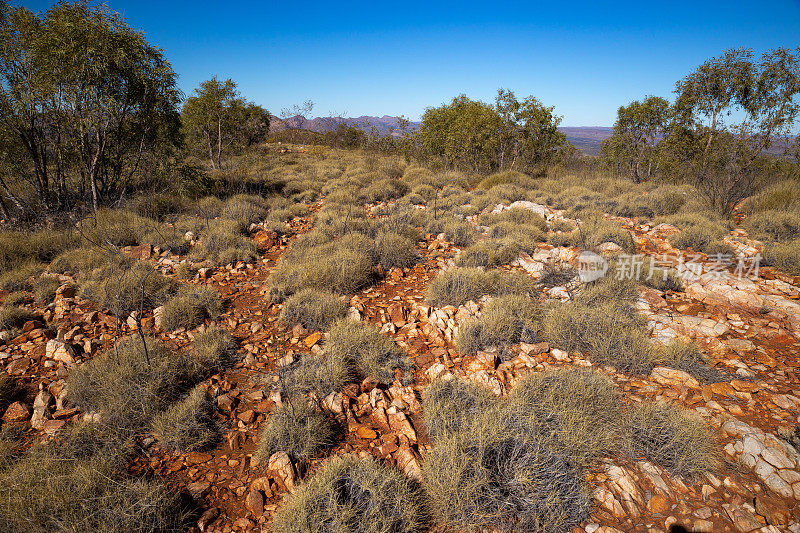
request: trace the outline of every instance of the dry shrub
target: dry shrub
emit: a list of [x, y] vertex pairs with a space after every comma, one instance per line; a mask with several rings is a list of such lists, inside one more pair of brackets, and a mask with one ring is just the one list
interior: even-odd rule
[[465, 324], [461, 327], [455, 341], [458, 351], [466, 355], [474, 355], [477, 351], [488, 347], [514, 344], [520, 342], [537, 342], [542, 313], [536, 301], [529, 297], [521, 295], [505, 295], [491, 300], [484, 309], [480, 317]]
[[390, 178], [377, 181], [366, 187], [360, 195], [361, 200], [368, 203], [375, 203], [399, 198], [408, 193], [409, 189], [408, 185], [397, 179]]
[[480, 189], [488, 190], [498, 185], [508, 184], [521, 186], [527, 188], [535, 188], [537, 181], [529, 176], [516, 171], [503, 171], [489, 176], [480, 181], [477, 186]]
[[708, 227], [699, 225], [688, 227], [677, 234], [668, 237], [670, 244], [674, 247], [680, 249], [686, 249], [690, 248], [696, 252], [702, 252], [710, 255], [716, 253], [730, 253], [730, 249], [725, 250], [723, 245], [719, 239], [718, 232]]
[[202, 333], [195, 336], [193, 341], [191, 353], [196, 364], [203, 375], [209, 374], [222, 369], [233, 365], [237, 357], [237, 344], [236, 340], [226, 329], [219, 327], [211, 327]]
[[460, 530], [474, 530], [489, 528], [500, 531], [568, 531], [587, 517], [590, 505], [580, 469], [548, 439], [540, 434], [512, 421], [496, 411], [488, 411], [477, 417], [458, 434], [441, 437], [426, 457], [424, 465], [425, 487], [435, 516], [449, 527]]
[[534, 290], [534, 284], [531, 278], [523, 274], [515, 273], [506, 273], [495, 271], [485, 272], [477, 268], [465, 268], [459, 267], [440, 272], [432, 281], [429, 286], [426, 297], [427, 301], [438, 308], [447, 305], [459, 306], [470, 300], [476, 301], [485, 295], [524, 294], [531, 294]]
[[487, 388], [462, 378], [454, 377], [450, 379], [438, 379], [432, 382], [425, 390], [424, 400], [422, 406], [423, 414], [428, 433], [435, 442], [442, 438], [447, 438], [461, 433], [477, 417], [488, 411], [496, 408], [498, 401]]
[[0, 276], [0, 288], [9, 291], [33, 291], [33, 282], [40, 274], [44, 269], [42, 264], [35, 262], [28, 262], [14, 267], [13, 269], [7, 271]]
[[547, 231], [547, 223], [543, 217], [531, 210], [518, 207], [510, 209], [505, 209], [497, 213], [487, 213], [480, 216], [478, 222], [485, 226], [492, 226], [501, 223], [508, 223], [520, 226], [530, 226], [536, 228], [541, 231]]
[[74, 231], [48, 230], [39, 231], [0, 231], [0, 274], [4, 274], [22, 265], [29, 263], [49, 262], [59, 254], [77, 245], [77, 236]]
[[3, 306], [0, 310], [0, 330], [4, 330], [20, 328], [28, 321], [38, 319], [42, 317], [22, 308], [11, 306]]
[[695, 414], [683, 408], [662, 403], [644, 402], [633, 407], [628, 421], [633, 453], [659, 464], [671, 471], [674, 475], [695, 476], [717, 468], [720, 464], [715, 441], [705, 423]]
[[303, 394], [314, 392], [318, 398], [323, 398], [332, 392], [340, 391], [344, 386], [357, 380], [357, 370], [354, 362], [340, 354], [328, 353], [329, 354], [312, 355], [308, 354], [301, 356], [299, 360], [289, 366], [279, 370], [281, 388], [289, 395]]
[[97, 247], [90, 245], [71, 249], [63, 252], [53, 259], [48, 268], [50, 271], [60, 273], [68, 272], [79, 273], [88, 273], [95, 269], [115, 263], [119, 263], [119, 258], [109, 254]]
[[218, 219], [211, 222], [206, 230], [202, 232], [199, 243], [192, 249], [191, 257], [201, 260], [208, 260], [219, 265], [235, 264], [239, 261], [250, 262], [257, 256], [254, 242], [241, 233], [241, 227], [233, 220]]
[[156, 222], [150, 219], [142, 217], [130, 211], [117, 209], [109, 209], [101, 208], [95, 213], [84, 219], [77, 226], [83, 246], [95, 246], [105, 248], [112, 246], [120, 247], [139, 244], [141, 237], [155, 226]]
[[282, 308], [280, 318], [283, 323], [292, 326], [298, 323], [311, 330], [323, 331], [328, 329], [334, 321], [345, 316], [347, 305], [340, 298], [330, 291], [311, 289], [304, 289], [285, 300]]
[[279, 451], [287, 452], [294, 460], [304, 460], [309, 459], [330, 448], [335, 443], [336, 427], [334, 421], [326, 414], [320, 411], [315, 405], [309, 404], [305, 398], [295, 398], [287, 401], [270, 415], [267, 425], [261, 434], [258, 448], [255, 455], [262, 461], [268, 460], [271, 455]]
[[218, 440], [220, 435], [220, 429], [215, 417], [216, 409], [214, 404], [202, 388], [194, 388], [187, 397], [173, 404], [165, 411], [157, 415], [152, 422], [152, 429], [164, 448], [182, 453], [207, 449], [214, 445]]
[[378, 329], [365, 323], [346, 320], [338, 320], [331, 329], [327, 347], [329, 357], [337, 357], [353, 363], [362, 377], [373, 377], [384, 383], [393, 383], [398, 371], [401, 378], [405, 380], [411, 379], [412, 363], [397, 344], [391, 339], [382, 334]]
[[139, 261], [132, 264], [125, 263], [104, 268], [93, 271], [81, 285], [82, 295], [111, 310], [120, 319], [127, 317], [131, 312], [140, 308], [151, 309], [165, 303], [175, 290], [176, 283], [159, 272], [149, 263], [145, 261]]
[[518, 412], [532, 416], [564, 447], [573, 462], [585, 467], [618, 451], [624, 434], [624, 417], [617, 388], [612, 381], [600, 373], [587, 369], [564, 368], [529, 375], [516, 385], [509, 400]]
[[445, 237], [448, 241], [457, 246], [468, 246], [476, 241], [477, 237], [477, 230], [474, 225], [466, 221], [455, 218], [448, 218], [442, 223], [441, 232], [445, 234]]
[[770, 210], [756, 213], [748, 217], [742, 224], [752, 238], [768, 241], [776, 241], [781, 242], [796, 239], [800, 234], [800, 214], [783, 211]]
[[419, 260], [419, 254], [414, 242], [402, 235], [393, 232], [389, 232], [378, 236], [375, 242], [375, 251], [378, 261], [385, 270], [388, 270], [395, 267], [402, 268], [407, 268], [416, 264]]
[[200, 378], [200, 374], [189, 358], [149, 338], [143, 343], [137, 335], [120, 341], [116, 349], [112, 348], [71, 371], [68, 382], [68, 398], [84, 412], [97, 412], [101, 414], [102, 424], [110, 433], [117, 434], [124, 438], [140, 435], [154, 417], [193, 386]]
[[507, 264], [513, 261], [518, 256], [521, 249], [519, 245], [515, 242], [513, 238], [505, 238], [503, 239], [492, 239], [480, 241], [464, 249], [457, 259], [456, 264], [461, 267], [492, 267]]
[[37, 303], [46, 303], [52, 301], [55, 297], [57, 289], [63, 284], [57, 276], [43, 274], [34, 281], [33, 286], [35, 296]]
[[224, 206], [220, 213], [221, 217], [234, 221], [242, 231], [247, 230], [250, 224], [259, 222], [265, 218], [269, 210], [269, 206], [266, 200], [259, 196], [240, 194], [232, 197], [226, 201]]
[[222, 311], [223, 304], [216, 290], [205, 287], [183, 287], [176, 296], [166, 302], [163, 307], [162, 322], [161, 326], [167, 332], [181, 327], [189, 329], [202, 324], [205, 319], [215, 320]]
[[800, 239], [795, 239], [784, 243], [767, 244], [764, 248], [763, 254], [764, 258], [764, 264], [775, 267], [779, 270], [792, 275], [800, 275]]
[[731, 377], [724, 373], [709, 367], [708, 362], [706, 357], [697, 344], [676, 339], [664, 346], [657, 355], [658, 363], [661, 365], [681, 370], [690, 374], [700, 381], [706, 383], [712, 383], [726, 380]]
[[373, 458], [357, 458], [349, 455], [334, 457], [290, 498], [277, 514], [272, 525], [273, 530], [281, 533], [330, 531], [356, 533], [413, 533], [428, 530], [428, 519], [419, 488], [400, 472], [393, 468], [384, 467]]
[[629, 231], [621, 227], [618, 223], [604, 219], [601, 217], [590, 217], [581, 223], [578, 232], [571, 234], [573, 238], [577, 240], [579, 244], [587, 248], [592, 249], [596, 248], [601, 244], [607, 242], [612, 242], [618, 244], [626, 253], [633, 253], [636, 249], [634, 241]]

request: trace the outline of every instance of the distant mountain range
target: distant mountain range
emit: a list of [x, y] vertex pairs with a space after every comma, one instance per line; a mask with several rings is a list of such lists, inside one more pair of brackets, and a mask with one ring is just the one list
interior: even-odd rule
[[[398, 117], [385, 115], [381, 117], [371, 116], [362, 116], [353, 118], [333, 117], [320, 117], [309, 119], [299, 116], [282, 119], [272, 116], [269, 133], [277, 133], [283, 131], [288, 127], [294, 129], [304, 129], [322, 133], [333, 130], [340, 122], [356, 126], [366, 130], [373, 128], [381, 135], [399, 135]], [[602, 141], [612, 135], [612, 127], [563, 127], [559, 128], [573, 145], [587, 155], [598, 155]], [[420, 122], [410, 122], [409, 127], [412, 131], [419, 127]]]

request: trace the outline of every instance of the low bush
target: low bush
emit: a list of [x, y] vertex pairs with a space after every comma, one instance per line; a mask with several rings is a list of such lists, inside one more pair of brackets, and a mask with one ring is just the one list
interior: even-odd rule
[[257, 256], [254, 242], [241, 233], [241, 229], [235, 221], [220, 219], [211, 222], [206, 230], [202, 232], [199, 242], [192, 250], [191, 257], [201, 260], [208, 260], [218, 265], [235, 264], [239, 261], [250, 262]]
[[236, 340], [226, 329], [219, 327], [212, 327], [194, 337], [191, 353], [200, 370], [201, 375], [206, 375], [227, 367], [232, 366], [237, 357], [237, 344]]
[[536, 184], [536, 180], [529, 176], [516, 171], [505, 171], [493, 174], [485, 178], [478, 183], [477, 188], [487, 190], [491, 189], [496, 186], [505, 184], [516, 185], [527, 188], [535, 188]]
[[215, 320], [222, 311], [223, 304], [216, 290], [211, 288], [187, 286], [181, 289], [178, 294], [164, 304], [162, 313], [161, 326], [164, 331], [171, 331], [180, 328], [190, 329], [203, 323], [205, 319]]
[[536, 342], [538, 338], [538, 332], [542, 313], [534, 299], [521, 295], [505, 295], [491, 300], [484, 309], [480, 317], [463, 325], [460, 329], [455, 341], [458, 351], [466, 355], [473, 355], [479, 350], [492, 346], [508, 345], [520, 342]]
[[760, 240], [781, 242], [796, 239], [800, 234], [800, 213], [770, 210], [771, 211], [762, 211], [754, 214], [745, 219], [743, 225], [751, 237]]
[[451, 218], [443, 223], [441, 232], [445, 234], [445, 238], [450, 242], [456, 246], [467, 246], [474, 243], [477, 238], [477, 230], [474, 225], [466, 221], [455, 218]]
[[458, 257], [455, 264], [460, 267], [493, 267], [510, 263], [519, 256], [520, 246], [514, 242], [513, 238], [505, 238], [503, 239], [492, 239], [480, 241], [464, 249]]
[[499, 400], [486, 388], [472, 381], [456, 377], [450, 379], [438, 379], [432, 382], [425, 390], [422, 411], [428, 433], [435, 443], [440, 439], [446, 439], [459, 434], [467, 428], [472, 421], [484, 413], [497, 407]]
[[141, 236], [149, 232], [157, 223], [151, 219], [142, 217], [130, 211], [119, 209], [109, 209], [101, 208], [95, 213], [82, 220], [77, 226], [82, 246], [93, 246], [105, 249], [112, 247], [120, 247], [139, 244]]
[[33, 287], [36, 300], [39, 303], [46, 303], [54, 300], [57, 289], [63, 284], [57, 276], [42, 274], [33, 282]]
[[697, 415], [680, 407], [661, 403], [644, 402], [633, 406], [628, 420], [633, 455], [643, 457], [666, 468], [675, 475], [694, 476], [716, 469], [720, 464], [714, 440], [707, 426]]
[[800, 238], [783, 243], [768, 244], [764, 247], [763, 256], [765, 265], [773, 266], [779, 270], [792, 275], [800, 275]]
[[522, 294], [531, 294], [534, 290], [534, 283], [532, 279], [524, 274], [493, 271], [485, 272], [477, 268], [467, 268], [457, 267], [439, 273], [432, 281], [429, 286], [426, 297], [427, 301], [438, 308], [447, 305], [459, 306], [470, 300], [476, 301], [485, 295]]
[[590, 505], [581, 470], [551, 441], [500, 412], [493, 410], [475, 418], [469, 425], [455, 435], [438, 438], [435, 445], [424, 461], [425, 486], [435, 518], [451, 528], [468, 531], [490, 528], [500, 532], [523, 531], [568, 531], [587, 517]]
[[69, 230], [14, 231], [0, 231], [0, 274], [4, 274], [26, 263], [47, 263], [61, 253], [77, 245], [78, 240], [76, 232]]
[[365, 188], [360, 196], [363, 201], [369, 203], [374, 203], [397, 199], [408, 193], [410, 189], [407, 184], [397, 179], [393, 179], [389, 178], [376, 181]]
[[42, 317], [22, 308], [11, 306], [3, 306], [0, 310], [0, 330], [4, 330], [20, 328], [28, 321], [38, 319]]
[[677, 234], [668, 237], [670, 244], [674, 247], [680, 249], [686, 249], [690, 248], [696, 252], [702, 252], [711, 255], [715, 253], [725, 253], [725, 250], [721, 247], [722, 243], [719, 240], [718, 232], [705, 226], [696, 225], [688, 227]]
[[385, 270], [389, 270], [394, 267], [403, 268], [407, 268], [412, 266], [418, 262], [419, 258], [419, 254], [415, 243], [406, 237], [397, 233], [389, 232], [378, 236], [375, 242], [375, 251], [378, 261]]
[[334, 421], [327, 415], [312, 405], [304, 398], [289, 399], [281, 406], [274, 410], [270, 416], [267, 425], [261, 434], [258, 448], [255, 455], [262, 461], [268, 460], [271, 455], [279, 451], [287, 452], [294, 460], [305, 460], [313, 457], [332, 446], [335, 442], [336, 429]]
[[30, 292], [24, 291], [17, 291], [9, 294], [4, 300], [3, 305], [9, 307], [19, 307], [23, 305], [27, 305], [33, 303], [34, 299]]
[[573, 238], [577, 238], [580, 245], [590, 249], [595, 249], [601, 244], [607, 242], [612, 242], [620, 246], [625, 252], [630, 253], [635, 252], [635, 243], [629, 231], [621, 227], [618, 223], [598, 217], [589, 217], [586, 221], [581, 224], [578, 232], [572, 234]]
[[131, 264], [126, 263], [95, 270], [80, 285], [83, 296], [112, 311], [118, 318], [123, 320], [132, 312], [141, 306], [145, 309], [151, 309], [165, 303], [175, 290], [176, 284], [173, 280], [164, 276], [149, 263], [144, 260]]
[[298, 533], [330, 531], [356, 533], [413, 533], [428, 530], [428, 517], [419, 488], [402, 473], [393, 468], [384, 467], [373, 458], [357, 458], [353, 456], [338, 456], [333, 458], [292, 496], [278, 512], [272, 525], [273, 530], [280, 533]]
[[355, 362], [338, 353], [327, 353], [318, 355], [304, 355], [292, 365], [279, 370], [280, 380], [280, 386], [286, 394], [293, 395], [314, 392], [318, 398], [323, 398], [332, 392], [336, 392], [340, 390], [346, 385], [357, 381], [358, 373]]
[[508, 223], [521, 226], [532, 226], [543, 232], [547, 230], [547, 223], [543, 217], [531, 210], [518, 207], [510, 209], [506, 209], [497, 213], [487, 213], [480, 216], [478, 221], [481, 225], [490, 226], [501, 223]]
[[686, 372], [705, 384], [723, 381], [730, 377], [723, 373], [710, 367], [706, 357], [697, 344], [676, 339], [664, 346], [657, 355], [658, 364]]
[[74, 248], [63, 252], [53, 259], [49, 265], [48, 270], [58, 273], [70, 272], [77, 273], [88, 273], [95, 269], [114, 264], [119, 263], [119, 257], [107, 253], [95, 246], [90, 245]]
[[679, 292], [683, 290], [683, 282], [675, 269], [667, 267], [663, 267], [655, 264], [651, 257], [642, 261], [640, 274], [638, 280], [643, 285], [662, 291], [672, 291]]
[[516, 411], [533, 417], [564, 447], [572, 461], [584, 467], [588, 467], [600, 459], [611, 455], [618, 451], [624, 435], [624, 416], [616, 386], [611, 380], [598, 372], [587, 369], [560, 368], [542, 373], [530, 374], [516, 385], [510, 397], [510, 401]]
[[152, 429], [165, 449], [182, 453], [207, 449], [212, 446], [218, 441], [220, 434], [220, 428], [215, 419], [216, 408], [214, 403], [202, 388], [194, 388], [187, 397], [173, 404], [165, 411], [157, 415], [152, 422]]
[[0, 409], [4, 408], [13, 402], [20, 391], [18, 386], [13, 379], [5, 375], [0, 375]]
[[149, 338], [143, 343], [137, 335], [119, 342], [116, 349], [112, 348], [71, 371], [68, 382], [68, 396], [71, 402], [83, 411], [100, 413], [103, 426], [112, 434], [119, 435], [122, 440], [139, 435], [148, 427], [153, 417], [179, 398], [202, 377], [189, 358]]
[[0, 288], [9, 291], [33, 291], [33, 281], [41, 274], [44, 269], [42, 264], [34, 262], [28, 262], [17, 266], [10, 270], [0, 275]]
[[334, 321], [345, 316], [347, 305], [340, 298], [330, 291], [311, 289], [304, 289], [285, 300], [282, 308], [280, 318], [283, 323], [292, 326], [298, 323], [311, 330], [326, 331]]
[[786, 180], [774, 184], [765, 189], [749, 200], [749, 203], [753, 211], [782, 211], [797, 210], [800, 206], [800, 183], [793, 180]]
[[234, 196], [227, 200], [220, 213], [221, 217], [234, 221], [237, 225], [240, 231], [246, 231], [251, 224], [259, 222], [265, 218], [268, 212], [269, 208], [267, 201], [259, 196], [240, 194]]
[[393, 383], [398, 372], [402, 380], [411, 380], [412, 363], [397, 344], [391, 339], [384, 335], [375, 327], [364, 323], [345, 320], [339, 320], [332, 326], [327, 346], [329, 357], [339, 357], [348, 361], [352, 361], [362, 377], [373, 377], [384, 383]]

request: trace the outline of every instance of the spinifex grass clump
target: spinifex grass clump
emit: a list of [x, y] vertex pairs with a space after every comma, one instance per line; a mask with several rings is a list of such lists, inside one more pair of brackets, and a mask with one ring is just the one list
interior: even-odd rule
[[161, 326], [167, 332], [181, 327], [189, 329], [199, 325], [206, 319], [216, 319], [222, 310], [222, 302], [216, 290], [205, 287], [185, 287], [174, 297], [165, 303], [163, 308]]
[[267, 425], [261, 434], [259, 445], [256, 456], [264, 462], [273, 454], [279, 451], [285, 452], [296, 460], [303, 460], [308, 459], [331, 447], [335, 443], [336, 427], [335, 422], [327, 414], [323, 412], [305, 398], [297, 397], [286, 401], [283, 405], [274, 410], [269, 417]]
[[334, 321], [345, 316], [347, 305], [336, 295], [330, 291], [311, 289], [304, 289], [285, 300], [282, 308], [280, 318], [283, 323], [290, 326], [300, 324], [311, 330], [323, 331], [328, 329]]
[[404, 380], [410, 379], [412, 364], [400, 347], [391, 339], [384, 335], [375, 327], [359, 322], [340, 320], [332, 326], [327, 346], [328, 356], [338, 358], [352, 363], [362, 377], [373, 377], [384, 383], [392, 383], [398, 375]]
[[441, 272], [430, 283], [426, 297], [428, 302], [437, 307], [448, 305], [460, 306], [470, 300], [476, 301], [485, 295], [522, 294], [528, 294], [534, 292], [534, 282], [530, 277], [519, 273], [508, 273], [496, 271], [486, 272], [477, 268], [466, 268], [458, 267]]
[[383, 466], [374, 459], [357, 458], [352, 456], [338, 456], [331, 459], [295, 493], [288, 500], [275, 517], [272, 530], [282, 533], [300, 533], [329, 531], [355, 533], [415, 533], [428, 529], [428, 521], [422, 495], [418, 487], [402, 473], [393, 468]]
[[492, 346], [508, 345], [520, 342], [537, 342], [542, 313], [536, 301], [528, 296], [518, 295], [507, 295], [498, 297], [490, 301], [483, 310], [481, 317], [468, 322], [461, 326], [455, 342], [460, 353], [467, 355], [473, 355], [479, 350]]
[[216, 408], [213, 402], [201, 388], [194, 388], [187, 397], [175, 403], [166, 410], [155, 417], [152, 424], [153, 431], [158, 437], [161, 443], [166, 449], [183, 452], [203, 450], [213, 445], [218, 440], [220, 433], [220, 428], [215, 418]]

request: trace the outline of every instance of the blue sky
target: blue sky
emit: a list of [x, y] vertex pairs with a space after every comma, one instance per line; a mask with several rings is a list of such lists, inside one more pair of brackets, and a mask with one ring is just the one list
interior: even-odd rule
[[[215, 75], [236, 80], [243, 95], [277, 114], [282, 109], [310, 98], [316, 103], [312, 115], [343, 114], [347, 116], [401, 114], [416, 120], [427, 106], [438, 106], [462, 92], [475, 99], [490, 101], [500, 86], [514, 90], [518, 96], [534, 95], [547, 105], [554, 105], [567, 126], [612, 125], [617, 107], [648, 94], [670, 97], [675, 82], [707, 59], [730, 47], [751, 46], [757, 53], [779, 46], [800, 47], [800, 0], [775, 1], [609, 2], [353, 2], [343, 1], [251, 2], [157, 1], [108, 0], [110, 7], [126, 16], [130, 25], [144, 32], [149, 41], [164, 49], [178, 75], [181, 88], [187, 95], [203, 80]], [[28, 0], [20, 3], [33, 10], [46, 9], [52, 2]]]

